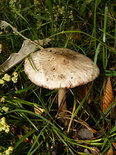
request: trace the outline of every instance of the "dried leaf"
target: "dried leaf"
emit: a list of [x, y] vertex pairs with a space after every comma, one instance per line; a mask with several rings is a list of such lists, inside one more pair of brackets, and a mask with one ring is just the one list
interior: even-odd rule
[[114, 154], [116, 154], [116, 143], [112, 143], [114, 150]]
[[112, 102], [114, 98], [112, 87], [110, 77], [108, 77], [107, 80], [106, 85], [104, 90], [104, 94], [102, 100], [102, 104], [103, 102], [102, 107], [102, 111], [105, 112], [108, 107], [109, 107]]
[[24, 40], [24, 41], [21, 48], [18, 53], [12, 53], [6, 61], [1, 65], [0, 66], [0, 74], [1, 74], [7, 71], [13, 67], [21, 61], [31, 53], [37, 50], [38, 48], [39, 47], [31, 42], [29, 41], [31, 40]]
[[7, 22], [2, 20], [0, 24], [0, 26], [1, 30], [5, 30], [3, 31], [7, 32], [6, 28], [9, 27], [11, 27], [13, 31], [13, 33], [17, 33], [18, 31], [16, 30], [18, 29], [12, 26]]
[[13, 67], [21, 61], [31, 53], [34, 52], [41, 47], [43, 50], [43, 47], [39, 46], [38, 43], [41, 44], [39, 43], [43, 43], [43, 45], [47, 45], [51, 40], [52, 39], [46, 38], [42, 40], [38, 40], [34, 41], [27, 39], [29, 40], [24, 40], [24, 41], [21, 48], [18, 53], [12, 53], [6, 61], [1, 65], [0, 66], [0, 74], [1, 74], [7, 71]]
[[112, 146], [107, 152], [106, 155], [114, 155]]
[[[37, 41], [33, 41], [29, 39], [24, 36], [19, 32], [18, 32], [17, 28], [13, 27], [10, 23], [7, 22], [2, 20], [0, 23], [0, 28], [4, 30], [6, 32], [7, 32], [6, 29], [8, 27], [9, 27], [14, 31], [12, 32], [21, 36], [21, 37], [25, 39], [19, 52], [17, 53], [12, 53], [8, 59], [1, 65], [0, 66], [0, 74], [1, 74], [7, 71], [22, 60], [31, 53], [37, 50], [38, 49], [43, 49], [43, 47], [39, 45], [39, 40]], [[43, 41], [44, 46], [45, 45], [51, 40], [48, 38], [46, 38], [45, 41]], [[41, 41], [42, 43], [42, 40], [40, 40]]]
[[112, 143], [112, 144], [116, 150], [116, 143]]

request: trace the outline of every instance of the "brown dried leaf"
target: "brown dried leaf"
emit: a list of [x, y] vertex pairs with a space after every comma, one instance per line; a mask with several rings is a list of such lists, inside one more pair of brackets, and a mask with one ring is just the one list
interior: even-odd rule
[[107, 79], [107, 80], [106, 84], [103, 95], [102, 102], [103, 103], [102, 106], [102, 111], [105, 112], [108, 107], [109, 107], [112, 102], [114, 98], [112, 87], [111, 81], [109, 76]]
[[116, 143], [112, 143], [113, 146], [116, 150]]
[[113, 152], [113, 148], [112, 147], [107, 151], [106, 155], [114, 155]]

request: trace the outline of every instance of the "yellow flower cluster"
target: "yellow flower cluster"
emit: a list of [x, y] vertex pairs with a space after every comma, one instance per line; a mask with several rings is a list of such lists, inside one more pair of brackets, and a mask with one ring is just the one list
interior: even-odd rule
[[10, 126], [6, 123], [6, 118], [4, 117], [3, 116], [0, 120], [0, 131], [5, 131], [7, 134], [10, 130]]
[[9, 108], [10, 107], [3, 106], [2, 109], [4, 112], [8, 112]]
[[4, 117], [3, 116], [0, 120], [0, 131], [4, 130], [7, 134], [10, 130], [10, 126], [6, 123], [6, 118]]
[[11, 80], [11, 76], [7, 74], [6, 73], [2, 79], [5, 81], [9, 82]]
[[6, 82], [2, 79], [0, 79], [0, 84], [4, 84]]
[[5, 81], [8, 82], [12, 80], [14, 82], [12, 83], [17, 83], [18, 79], [18, 73], [17, 72], [13, 72], [12, 77], [6, 73], [2, 78], [1, 80], [0, 78], [0, 84], [5, 84]]
[[5, 97], [4, 96], [0, 98], [0, 102], [3, 102], [4, 104], [5, 100]]
[[14, 71], [12, 79], [13, 83], [17, 83], [18, 79], [18, 74], [19, 73], [15, 72]]
[[[8, 112], [9, 111], [9, 107], [3, 106], [4, 107], [0, 107], [0, 111]], [[5, 97], [4, 96], [0, 98], [0, 102], [3, 103], [5, 102]]]
[[0, 153], [0, 155], [10, 155], [13, 151], [14, 148], [11, 146], [9, 146], [7, 150], [3, 152]]

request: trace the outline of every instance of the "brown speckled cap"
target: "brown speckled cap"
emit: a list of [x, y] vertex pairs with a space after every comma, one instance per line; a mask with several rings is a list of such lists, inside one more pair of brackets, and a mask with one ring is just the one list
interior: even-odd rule
[[24, 66], [24, 70], [30, 80], [35, 84], [42, 87], [50, 89], [68, 88], [72, 88], [77, 86], [82, 85], [94, 80], [99, 74], [99, 70], [98, 68], [91, 59], [84, 55], [69, 49], [65, 48], [45, 48], [47, 49], [40, 50], [36, 52], [31, 54], [29, 58], [26, 58]]

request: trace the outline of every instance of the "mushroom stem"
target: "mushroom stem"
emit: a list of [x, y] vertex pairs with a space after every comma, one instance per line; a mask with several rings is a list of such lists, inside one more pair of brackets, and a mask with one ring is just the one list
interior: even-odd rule
[[68, 125], [68, 121], [66, 120], [67, 112], [66, 98], [66, 89], [60, 88], [58, 92], [58, 102], [59, 112], [61, 119], [61, 120], [64, 124], [66, 127]]
[[[58, 92], [58, 106], [59, 108], [62, 107], [64, 102], [66, 98], [66, 89], [62, 88], [60, 88]], [[66, 108], [66, 105], [65, 106]]]

